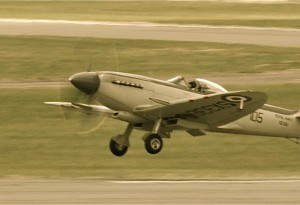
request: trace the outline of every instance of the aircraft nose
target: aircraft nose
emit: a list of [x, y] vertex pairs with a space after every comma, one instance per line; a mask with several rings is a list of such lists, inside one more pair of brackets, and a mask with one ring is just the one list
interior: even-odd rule
[[72, 75], [69, 79], [69, 81], [78, 89], [83, 92], [87, 94], [93, 94], [99, 89], [100, 83], [100, 79], [97, 72], [83, 72]]

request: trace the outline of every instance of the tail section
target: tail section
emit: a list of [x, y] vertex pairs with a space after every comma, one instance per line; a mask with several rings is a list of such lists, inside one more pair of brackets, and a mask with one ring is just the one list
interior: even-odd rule
[[[294, 130], [296, 137], [297, 138], [298, 138], [298, 141], [300, 139], [300, 111], [296, 113], [295, 116], [295, 132]], [[299, 142], [298, 145], [299, 143], [300, 145], [300, 141], [297, 142]]]
[[299, 112], [295, 114], [295, 119], [299, 121], [297, 122], [300, 122], [300, 110]]

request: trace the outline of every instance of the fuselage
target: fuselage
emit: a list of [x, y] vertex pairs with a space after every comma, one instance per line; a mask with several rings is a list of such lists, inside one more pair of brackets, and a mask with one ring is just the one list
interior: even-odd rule
[[300, 138], [300, 125], [299, 112], [285, 109], [269, 105], [264, 105], [262, 108], [236, 121], [230, 123], [211, 130], [212, 131], [226, 133], [233, 133], [240, 134], [257, 135], [270, 136], [279, 137], [296, 138]]
[[[168, 102], [181, 99], [195, 97], [201, 95], [195, 92], [192, 92], [186, 87], [182, 85], [179, 85], [165, 81], [159, 80], [138, 75], [120, 73], [112, 72], [99, 72], [100, 82], [101, 82], [96, 97], [99, 102], [104, 105], [114, 110], [129, 112], [133, 112], [133, 109], [143, 108], [141, 107], [145, 106], [150, 106], [157, 105], [157, 103], [153, 101], [154, 98], [163, 102]], [[144, 116], [149, 120], [156, 120], [157, 116]]]

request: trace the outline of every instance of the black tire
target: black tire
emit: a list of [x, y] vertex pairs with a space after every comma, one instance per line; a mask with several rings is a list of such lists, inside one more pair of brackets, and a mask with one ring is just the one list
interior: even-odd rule
[[129, 147], [124, 146], [120, 146], [118, 143], [111, 139], [109, 146], [110, 150], [114, 155], [119, 157], [122, 156], [127, 152], [128, 148]]
[[147, 136], [145, 140], [145, 149], [146, 149], [148, 153], [152, 154], [156, 154], [160, 152], [163, 147], [163, 142], [160, 136], [161, 135], [155, 134], [151, 134]]

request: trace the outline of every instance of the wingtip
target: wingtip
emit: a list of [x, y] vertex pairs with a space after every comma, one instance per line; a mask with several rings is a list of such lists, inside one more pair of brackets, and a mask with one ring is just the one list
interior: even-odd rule
[[43, 102], [44, 104], [49, 105], [58, 105], [60, 103], [58, 102]]
[[45, 102], [43, 103], [47, 105], [60, 106], [72, 106], [72, 103], [68, 102]]
[[51, 105], [53, 103], [51, 102], [42, 102], [47, 105]]

